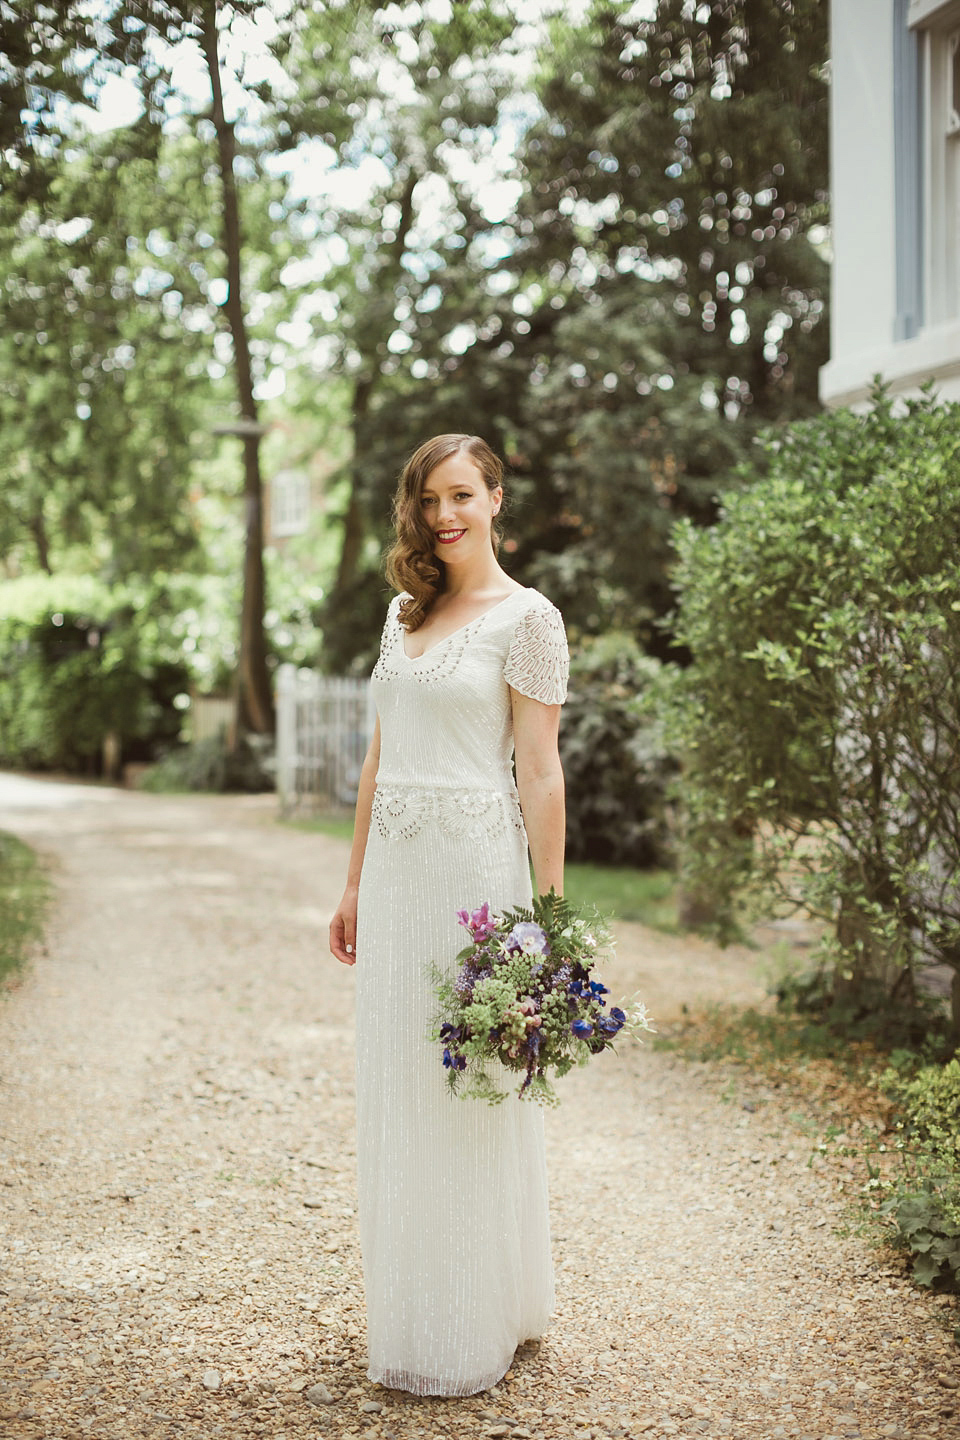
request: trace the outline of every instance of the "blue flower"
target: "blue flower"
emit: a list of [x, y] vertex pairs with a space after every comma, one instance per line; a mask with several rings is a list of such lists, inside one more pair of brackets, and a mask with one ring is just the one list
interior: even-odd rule
[[579, 1017], [578, 1019], [573, 1021], [570, 1028], [573, 1034], [579, 1038], [584, 1039], [588, 1038], [594, 1034], [594, 1026], [587, 1020]]
[[617, 1034], [621, 1028], [621, 1022], [618, 1022], [612, 1015], [608, 1016], [604, 1015], [599, 1017], [597, 1023], [597, 1028], [600, 1033], [606, 1036], [612, 1036]]
[[608, 988], [598, 981], [589, 981], [589, 988], [592, 994], [597, 996], [609, 993]]
[[622, 1027], [625, 1023], [627, 1018], [625, 1012], [619, 1007], [612, 1007], [610, 1011], [610, 1018], [617, 1021], [619, 1027]]

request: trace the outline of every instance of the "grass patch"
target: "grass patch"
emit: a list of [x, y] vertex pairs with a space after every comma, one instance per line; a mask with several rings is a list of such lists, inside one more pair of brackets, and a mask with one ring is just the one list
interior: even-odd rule
[[0, 981], [22, 965], [32, 944], [41, 937], [49, 890], [48, 882], [33, 851], [16, 837], [0, 831]]
[[352, 815], [330, 813], [311, 816], [307, 818], [290, 818], [283, 822], [303, 831], [323, 834], [350, 842], [353, 838], [354, 822]]
[[583, 863], [572, 863], [565, 866], [565, 895], [573, 905], [594, 904], [601, 913], [614, 919], [640, 922], [652, 928], [671, 934], [681, 933], [678, 914], [678, 886], [676, 877], [672, 872], [664, 870], [639, 870], [631, 867], [605, 866]]

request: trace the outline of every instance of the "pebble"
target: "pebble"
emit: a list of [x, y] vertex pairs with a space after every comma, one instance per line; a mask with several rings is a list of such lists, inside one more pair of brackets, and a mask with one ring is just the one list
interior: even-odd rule
[[316, 1406], [327, 1406], [335, 1403], [335, 1398], [323, 1383], [318, 1382], [306, 1389], [304, 1395], [308, 1402]]
[[220, 1372], [212, 1368], [205, 1371], [202, 1378], [202, 1384], [205, 1389], [213, 1392], [218, 1391], [221, 1387], [221, 1377]]
[[362, 1413], [373, 1414], [377, 1414], [383, 1411], [384, 1407], [381, 1403], [373, 1400], [370, 1400], [363, 1403], [360, 1408]]

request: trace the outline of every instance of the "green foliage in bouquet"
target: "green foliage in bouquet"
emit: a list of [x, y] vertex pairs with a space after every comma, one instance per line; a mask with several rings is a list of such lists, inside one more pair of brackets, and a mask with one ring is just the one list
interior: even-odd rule
[[550, 1080], [612, 1047], [618, 1034], [651, 1028], [641, 1004], [628, 1013], [616, 1006], [606, 1009], [607, 987], [590, 975], [595, 961], [612, 946], [609, 930], [599, 915], [576, 910], [553, 890], [535, 899], [531, 909], [519, 908], [493, 915], [487, 903], [474, 912], [458, 911], [458, 918], [471, 935], [471, 943], [460, 952], [456, 976], [437, 975], [438, 1015], [430, 1037], [441, 1044], [451, 1089], [462, 1095], [500, 1104], [509, 1092], [501, 1085], [503, 1069], [523, 1076], [518, 1094], [550, 1105], [558, 1102]]

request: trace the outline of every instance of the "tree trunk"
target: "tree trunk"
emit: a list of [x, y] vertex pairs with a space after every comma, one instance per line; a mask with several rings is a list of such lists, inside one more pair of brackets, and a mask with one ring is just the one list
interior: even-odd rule
[[243, 590], [237, 684], [237, 711], [232, 742], [235, 746], [243, 732], [273, 733], [274, 715], [271, 687], [266, 662], [266, 644], [264, 632], [265, 588], [263, 557], [263, 493], [259, 462], [259, 438], [257, 407], [254, 397], [249, 347], [241, 293], [241, 238], [238, 199], [234, 169], [235, 147], [234, 125], [225, 119], [219, 64], [216, 0], [208, 0], [204, 7], [203, 46], [212, 88], [212, 118], [216, 131], [223, 196], [223, 243], [226, 256], [228, 289], [225, 309], [233, 341], [235, 375], [241, 415], [251, 428], [242, 438], [244, 449], [244, 539]]
[[353, 461], [350, 477], [350, 492], [343, 520], [344, 526], [334, 592], [338, 596], [345, 595], [356, 578], [366, 532], [365, 513], [361, 498], [359, 479], [360, 461], [364, 438], [364, 427], [370, 398], [375, 382], [372, 374], [361, 377], [355, 382], [351, 410], [351, 422], [353, 449]]
[[29, 521], [29, 529], [35, 544], [39, 565], [46, 574], [52, 575], [52, 568], [49, 556], [49, 545], [42, 504], [42, 500], [38, 500], [35, 510]]

